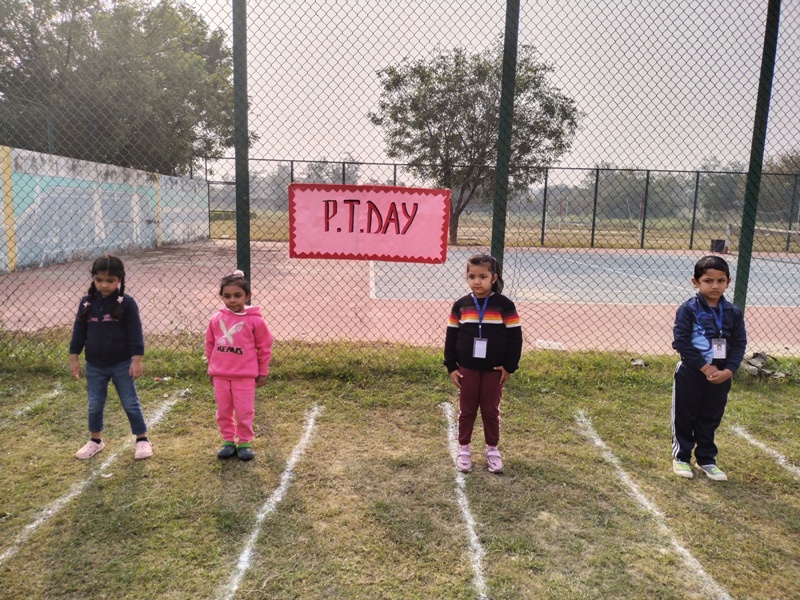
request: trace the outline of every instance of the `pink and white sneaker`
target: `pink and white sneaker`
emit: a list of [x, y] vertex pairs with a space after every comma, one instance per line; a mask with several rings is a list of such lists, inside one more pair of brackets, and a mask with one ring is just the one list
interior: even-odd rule
[[485, 452], [485, 458], [487, 467], [490, 473], [496, 473], [498, 474], [503, 472], [503, 465], [501, 453], [499, 451], [496, 446], [487, 446]]
[[97, 454], [104, 449], [105, 445], [102, 439], [99, 444], [91, 440], [89, 440], [82, 448], [77, 451], [75, 455], [77, 459], [82, 460], [86, 460], [92, 457]]
[[150, 442], [146, 440], [141, 440], [136, 442], [135, 447], [135, 454], [134, 458], [138, 460], [146, 459], [152, 456], [153, 454], [152, 446]]
[[470, 445], [459, 445], [456, 461], [456, 468], [463, 473], [467, 473], [471, 471], [472, 465]]

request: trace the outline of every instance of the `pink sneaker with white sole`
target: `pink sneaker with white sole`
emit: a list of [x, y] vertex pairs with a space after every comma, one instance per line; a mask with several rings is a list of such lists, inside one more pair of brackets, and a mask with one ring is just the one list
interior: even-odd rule
[[470, 445], [459, 445], [456, 461], [456, 468], [463, 473], [467, 473], [471, 471], [472, 467]]
[[82, 448], [77, 451], [75, 455], [77, 459], [82, 460], [86, 460], [92, 457], [97, 454], [104, 449], [105, 445], [102, 439], [99, 444], [91, 440], [89, 440]]
[[490, 473], [496, 473], [498, 474], [503, 472], [503, 466], [502, 457], [497, 447], [491, 446], [487, 446], [485, 452], [485, 458], [487, 467]]
[[135, 454], [134, 458], [138, 460], [146, 459], [152, 456], [153, 454], [152, 446], [150, 442], [146, 440], [141, 440], [136, 442], [135, 447]]

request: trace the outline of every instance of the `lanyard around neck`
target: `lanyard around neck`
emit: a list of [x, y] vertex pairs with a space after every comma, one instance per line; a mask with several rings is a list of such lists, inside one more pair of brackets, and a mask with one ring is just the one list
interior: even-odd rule
[[476, 309], [478, 313], [478, 337], [481, 338], [482, 336], [482, 322], [483, 318], [490, 294], [485, 297], [483, 303], [483, 307], [479, 306], [478, 300], [476, 296], [472, 294], [473, 301], [475, 305]]
[[724, 299], [720, 298], [717, 308], [718, 308], [718, 313], [712, 306], [708, 306], [715, 321], [717, 328], [718, 335], [722, 336], [723, 312], [723, 308], [722, 303]]

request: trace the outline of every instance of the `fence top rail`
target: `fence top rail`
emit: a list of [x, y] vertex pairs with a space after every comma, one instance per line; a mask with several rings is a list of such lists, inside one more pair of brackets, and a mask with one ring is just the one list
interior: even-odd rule
[[[747, 171], [694, 169], [668, 169], [621, 167], [573, 167], [553, 165], [535, 165], [526, 168], [535, 169], [569, 171], [632, 172], [668, 173], [677, 174], [708, 174], [747, 175]], [[257, 158], [250, 157], [249, 162], [261, 162], [285, 164], [290, 163], [328, 164], [353, 165], [407, 167], [410, 163], [358, 161], [351, 160], [289, 159]], [[763, 171], [761, 176], [780, 176], [789, 178], [800, 177], [800, 172], [794, 173]], [[234, 157], [225, 156], [216, 158], [206, 157], [196, 157], [199, 159], [217, 161], [235, 161]], [[457, 168], [466, 168], [473, 165], [453, 165]], [[496, 165], [485, 165], [485, 168], [494, 168]]]

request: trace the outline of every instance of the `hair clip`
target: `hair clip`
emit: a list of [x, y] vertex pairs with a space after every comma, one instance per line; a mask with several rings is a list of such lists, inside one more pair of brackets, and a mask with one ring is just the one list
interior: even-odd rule
[[120, 295], [117, 300], [117, 302], [121, 304], [124, 300], [124, 297]]
[[237, 269], [233, 272], [232, 276], [240, 278], [244, 278], [245, 276], [243, 271]]

